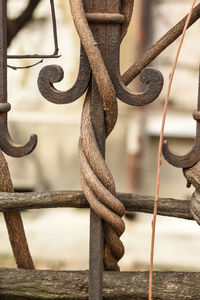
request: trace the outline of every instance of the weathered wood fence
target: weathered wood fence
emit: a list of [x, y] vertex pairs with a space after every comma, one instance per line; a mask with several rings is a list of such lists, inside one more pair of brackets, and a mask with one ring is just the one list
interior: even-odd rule
[[[88, 299], [88, 281], [89, 271], [53, 271], [13, 269], [0, 269], [0, 299], [17, 299], [24, 300], [33, 299], [37, 300], [56, 299]], [[57, 191], [59, 192], [32, 193], [0, 193], [0, 211], [4, 212], [10, 210], [36, 209], [65, 207], [82, 208], [90, 208], [87, 201], [82, 191]], [[194, 272], [154, 272], [153, 279], [153, 291], [155, 299], [165, 300], [186, 299], [199, 299], [200, 287], [199, 288], [200, 273]], [[148, 272], [115, 272], [105, 271], [103, 277], [103, 299], [114, 299], [118, 300], [135, 299], [148, 299]], [[190, 210], [190, 200], [181, 200], [169, 198], [160, 198], [158, 202], [158, 214], [164, 216], [181, 218], [189, 220], [193, 220]], [[118, 193], [117, 195], [124, 205], [127, 211], [153, 213], [154, 201], [153, 197], [132, 194]], [[187, 294], [189, 298], [185, 298]]]

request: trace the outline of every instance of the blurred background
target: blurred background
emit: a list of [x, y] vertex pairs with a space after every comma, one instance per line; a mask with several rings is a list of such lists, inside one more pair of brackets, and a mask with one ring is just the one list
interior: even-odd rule
[[[47, 101], [40, 95], [37, 85], [38, 74], [43, 65], [56, 64], [62, 65], [66, 75], [60, 84], [55, 85], [60, 89], [65, 90], [71, 87], [76, 79], [79, 63], [79, 39], [73, 24], [68, 1], [64, 0], [55, 0], [60, 59], [47, 59], [33, 68], [18, 70], [8, 69], [8, 102], [13, 106], [8, 115], [10, 132], [15, 141], [24, 144], [32, 133], [37, 133], [39, 141], [36, 150], [25, 158], [7, 158], [14, 186], [17, 192], [31, 191], [80, 190], [79, 173], [79, 164], [77, 152], [81, 112], [84, 97], [69, 105], [56, 105]], [[119, 116], [117, 124], [107, 142], [106, 160], [116, 182], [117, 192], [130, 192], [153, 196], [155, 192], [157, 151], [165, 93], [178, 41], [176, 41], [157, 57], [152, 65], [163, 73], [165, 81], [163, 91], [158, 99], [146, 107], [135, 108], [119, 102]], [[31, 252], [37, 268], [64, 269], [88, 269], [89, 210], [85, 209], [49, 209], [26, 211], [22, 213]], [[194, 142], [196, 124], [192, 117], [192, 112], [196, 109], [198, 88], [199, 48], [198, 37], [200, 25], [198, 20], [187, 32], [177, 68], [171, 93], [166, 123], [165, 136], [172, 150], [182, 154], [190, 150]], [[174, 25], [187, 14], [191, 0], [139, 0], [135, 1], [133, 17], [128, 33], [121, 46], [121, 73], [124, 73], [151, 44], [156, 41]], [[163, 270], [200, 270], [200, 230], [194, 221], [187, 221], [163, 217], [158, 217], [155, 256], [155, 268]], [[51, 13], [49, 0], [39, 0], [32, 19], [13, 38], [8, 48], [8, 54], [51, 54], [54, 50]], [[137, 214], [125, 219], [127, 229], [122, 238], [125, 245], [126, 253], [120, 263], [122, 270], [147, 270], [149, 264], [152, 215]], [[161, 173], [160, 196], [183, 199], [189, 199], [194, 189], [186, 189], [186, 181], [181, 170], [173, 167], [163, 160]], [[10, 247], [2, 215], [0, 221], [1, 227], [0, 266], [15, 266]], [[8, 0], [8, 18], [14, 19], [21, 14], [30, 1], [27, 0]], [[22, 67], [38, 62], [29, 59], [19, 60], [8, 60], [9, 65]], [[137, 92], [143, 89], [139, 80], [135, 79], [129, 87]]]

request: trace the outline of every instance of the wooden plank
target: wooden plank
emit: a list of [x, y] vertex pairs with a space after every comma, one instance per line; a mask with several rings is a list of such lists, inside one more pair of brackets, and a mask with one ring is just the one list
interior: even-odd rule
[[[38, 300], [63, 299], [61, 300], [74, 299], [79, 300], [88, 299], [88, 271], [56, 271], [4, 269], [0, 269], [0, 299], [3, 300], [7, 299], [12, 300], [16, 299], [25, 300]], [[199, 299], [200, 292], [200, 288], [199, 284], [200, 280], [200, 273], [190, 272], [183, 273], [181, 272], [154, 272], [153, 277], [153, 295], [154, 299], [165, 300], [171, 300], [186, 299], [195, 300]], [[134, 299], [141, 300], [148, 299], [148, 272], [104, 272], [103, 289], [103, 299], [128, 300]]]
[[[34, 192], [28, 193], [0, 193], [0, 210], [1, 212], [18, 208], [21, 210], [26, 209], [54, 208], [62, 207], [83, 208], [88, 208], [89, 206], [82, 192], [80, 191], [58, 191], [54, 192], [46, 192], [38, 193]], [[194, 220], [190, 212], [190, 200], [184, 200], [168, 198], [159, 198], [158, 203], [158, 214], [163, 216], [176, 217], [185, 219]], [[128, 193], [118, 193], [117, 196], [124, 204], [127, 211], [137, 212], [152, 213], [154, 204], [154, 197], [134, 194]]]

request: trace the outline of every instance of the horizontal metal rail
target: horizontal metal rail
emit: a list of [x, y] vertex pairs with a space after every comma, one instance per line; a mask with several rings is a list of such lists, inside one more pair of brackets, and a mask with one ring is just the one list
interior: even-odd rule
[[55, 54], [48, 54], [50, 55], [42, 54], [30, 54], [28, 55], [7, 55], [7, 58], [10, 59], [37, 59], [52, 58], [57, 58], [61, 57], [61, 55]]
[[[20, 210], [27, 209], [55, 208], [63, 207], [80, 208], [88, 208], [89, 206], [83, 194], [83, 192], [79, 191], [58, 191], [54, 192], [44, 192], [40, 193], [36, 192], [20, 193], [0, 193], [0, 212], [11, 210], [20, 209]], [[181, 218], [186, 219], [193, 220], [190, 210], [190, 200], [184, 200], [168, 198], [159, 198], [158, 203], [158, 214], [164, 216]], [[127, 211], [149, 213], [153, 213], [154, 203], [154, 197], [134, 194], [128, 193], [118, 193], [117, 196], [123, 203]]]

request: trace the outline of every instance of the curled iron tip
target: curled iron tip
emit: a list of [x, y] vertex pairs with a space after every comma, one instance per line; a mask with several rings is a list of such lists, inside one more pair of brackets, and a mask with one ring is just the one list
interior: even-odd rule
[[163, 143], [162, 150], [163, 155], [166, 160], [172, 165], [179, 168], [187, 168], [191, 167], [200, 161], [200, 152], [199, 145], [200, 145], [198, 141], [196, 141], [192, 149], [188, 153], [184, 155], [180, 155], [174, 152], [170, 151], [168, 144], [168, 141], [164, 141]]
[[70, 103], [74, 101], [83, 95], [87, 88], [89, 83], [91, 70], [86, 53], [81, 45], [80, 64], [79, 71], [77, 79], [75, 83], [69, 90], [65, 91], [61, 91], [55, 88], [52, 84], [59, 82], [63, 79], [64, 73], [63, 69], [57, 65], [51, 65], [43, 67], [41, 70], [38, 77], [38, 87], [43, 97], [49, 101], [56, 104], [65, 104]]
[[159, 95], [162, 89], [163, 85], [163, 77], [160, 71], [156, 70], [152, 68], [146, 68], [142, 70], [140, 77], [141, 82], [147, 85], [147, 89], [143, 92], [139, 93], [135, 93], [126, 87], [121, 78], [121, 76], [116, 77], [116, 80], [114, 84], [115, 84], [117, 97], [122, 101], [129, 105], [140, 106], [146, 105], [154, 101]]
[[183, 155], [179, 155], [173, 152], [169, 149], [167, 141], [164, 141], [162, 149], [163, 155], [166, 160], [172, 165], [176, 167], [183, 168], [187, 168], [191, 167], [200, 161], [200, 69], [199, 71], [199, 79], [198, 92], [197, 111], [193, 112], [193, 117], [195, 121], [196, 119], [196, 136], [194, 145], [192, 149], [187, 154]]
[[33, 134], [32, 134], [28, 142], [24, 145], [23, 146], [16, 143], [12, 140], [8, 133], [3, 136], [1, 133], [0, 138], [0, 147], [3, 152], [10, 156], [15, 157], [22, 157], [31, 153], [35, 148], [38, 140], [37, 135]]
[[10, 136], [7, 125], [7, 112], [11, 110], [11, 106], [10, 104], [6, 102], [7, 103], [0, 103], [0, 129], [1, 127], [0, 136], [0, 147], [3, 152], [10, 156], [15, 157], [21, 157], [27, 155], [32, 152], [35, 148], [37, 144], [37, 137], [35, 134], [31, 135], [30, 139], [29, 140], [26, 144], [22, 146], [14, 142]]

